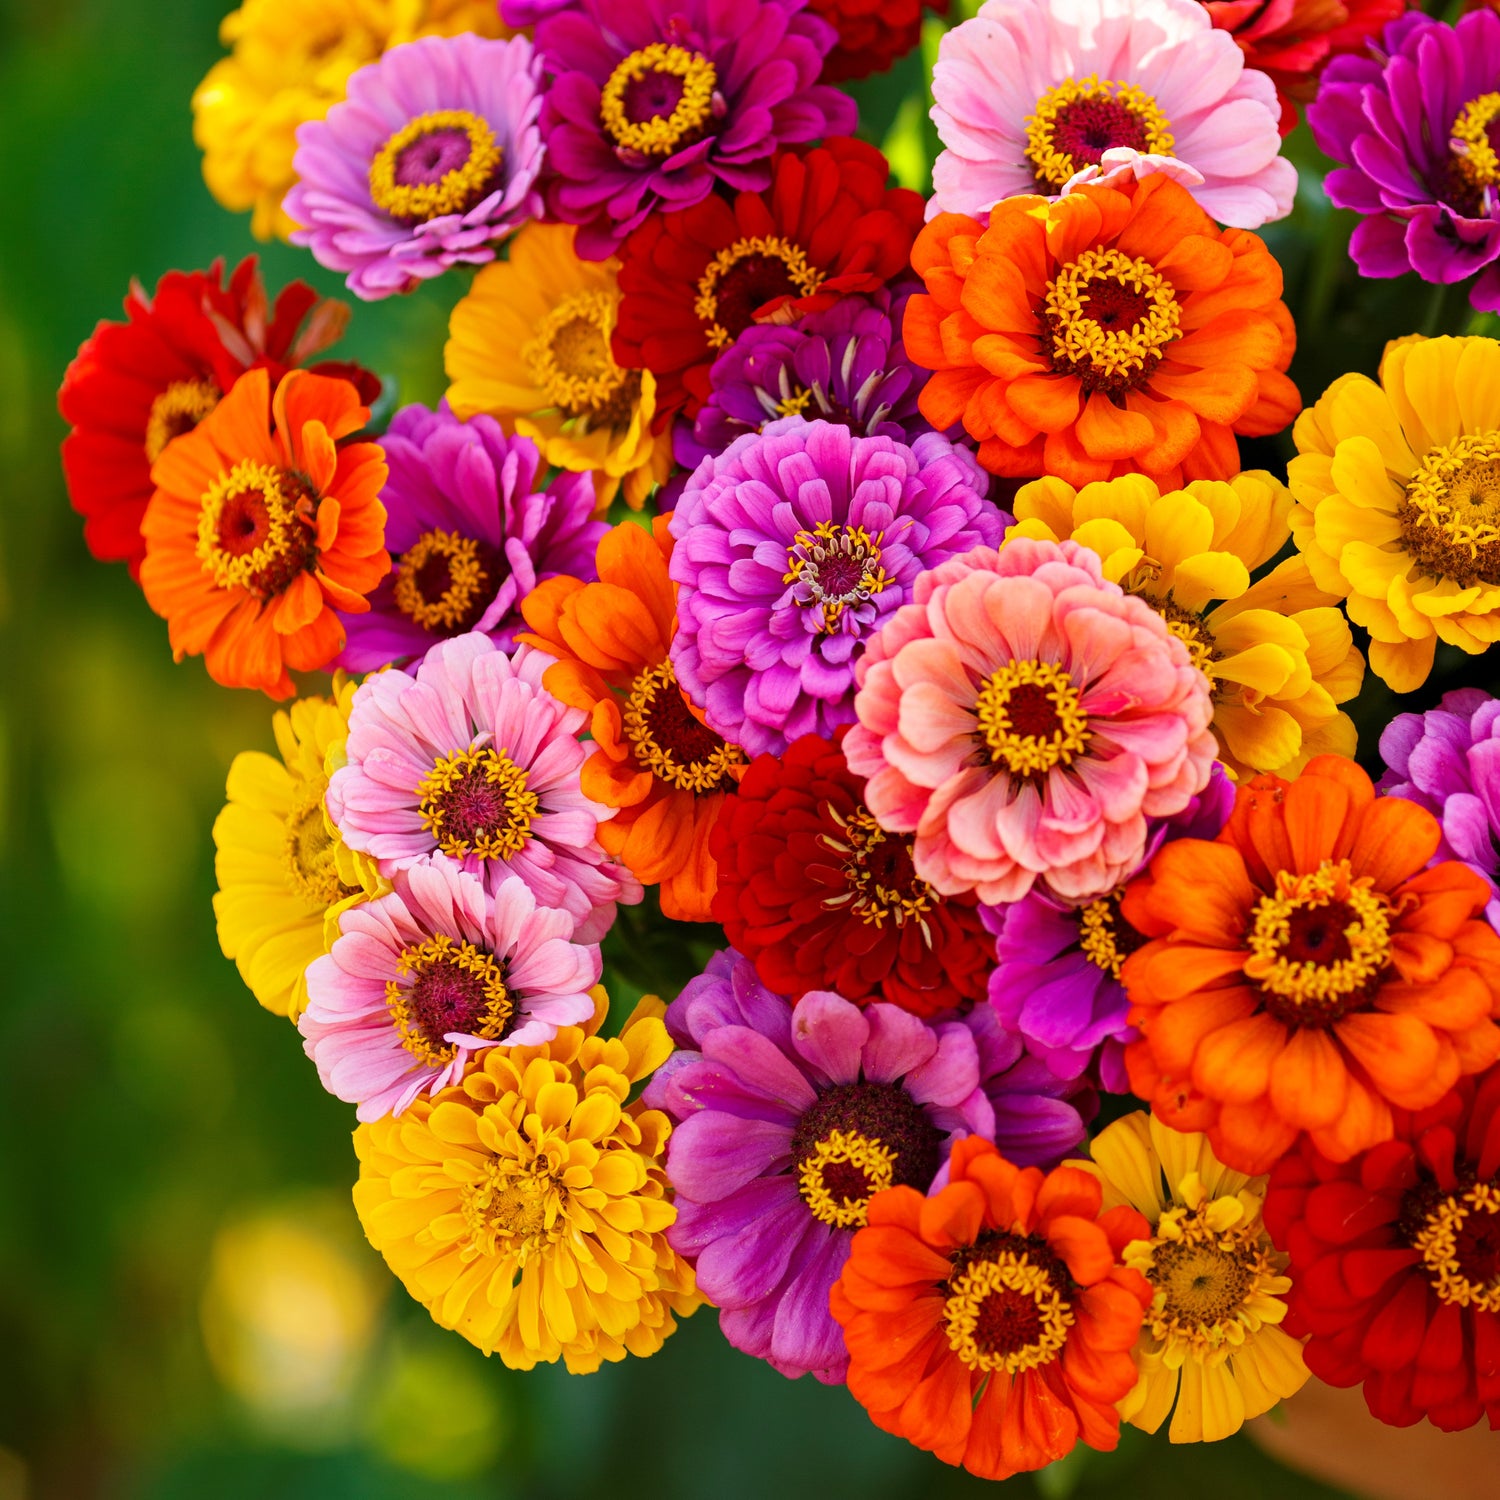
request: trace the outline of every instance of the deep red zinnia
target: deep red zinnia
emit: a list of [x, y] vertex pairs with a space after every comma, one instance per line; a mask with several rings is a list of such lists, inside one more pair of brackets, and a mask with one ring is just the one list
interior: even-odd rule
[[620, 366], [651, 369], [657, 380], [657, 426], [662, 427], [682, 408], [692, 417], [710, 393], [709, 372], [714, 359], [750, 324], [776, 316], [778, 321], [829, 305], [845, 294], [872, 292], [906, 271], [925, 207], [919, 193], [887, 186], [890, 168], [878, 149], [851, 138], [835, 137], [819, 148], [783, 150], [773, 160], [771, 185], [763, 192], [711, 197], [683, 211], [651, 217], [622, 246], [619, 284], [622, 295], [612, 349]]
[[926, 1018], [982, 999], [995, 950], [972, 898], [943, 898], [914, 874], [910, 836], [889, 833], [878, 825], [862, 801], [863, 783], [849, 769], [841, 751], [842, 729], [833, 743], [814, 735], [798, 739], [780, 756], [762, 755], [753, 760], [736, 793], [727, 798], [709, 843], [720, 870], [712, 912], [735, 948], [753, 961], [764, 984], [779, 993], [797, 997], [811, 990], [832, 990], [860, 1005], [882, 999]]
[[1290, 1254], [1287, 1333], [1310, 1336], [1303, 1350], [1308, 1367], [1321, 1379], [1339, 1388], [1362, 1384], [1371, 1413], [1387, 1424], [1405, 1427], [1425, 1417], [1442, 1430], [1460, 1430], [1487, 1416], [1492, 1428], [1500, 1427], [1500, 1073], [1500, 1066], [1462, 1081], [1436, 1105], [1419, 1113], [1396, 1112], [1396, 1138], [1337, 1165], [1305, 1143], [1273, 1169], [1264, 1219], [1277, 1245]]
[[858, 0], [809, 0], [808, 11], [837, 28], [839, 41], [827, 57], [821, 77], [824, 82], [838, 82], [882, 73], [919, 44], [924, 10], [947, 14], [950, 0]]
[[[62, 444], [62, 461], [72, 505], [85, 519], [84, 537], [91, 554], [103, 561], [126, 561], [136, 577], [145, 552], [140, 523], [153, 491], [150, 468], [169, 441], [198, 425], [246, 369], [267, 367], [272, 390], [289, 369], [300, 365], [336, 341], [348, 320], [348, 309], [298, 281], [286, 286], [271, 308], [254, 256], [239, 264], [225, 287], [221, 260], [204, 272], [167, 271], [151, 295], [136, 281], [124, 301], [127, 323], [100, 322], [68, 367], [58, 397], [60, 413], [73, 429]], [[313, 367], [320, 373], [350, 379], [367, 405], [381, 390], [377, 378], [351, 364], [326, 363]]]

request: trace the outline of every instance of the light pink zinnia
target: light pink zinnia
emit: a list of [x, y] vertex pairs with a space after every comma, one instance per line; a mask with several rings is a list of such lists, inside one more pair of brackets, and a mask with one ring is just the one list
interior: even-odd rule
[[457, 1083], [473, 1053], [497, 1045], [532, 1045], [551, 1039], [559, 1027], [583, 1022], [595, 1012], [589, 989], [601, 976], [599, 947], [571, 942], [575, 924], [567, 913], [540, 907], [525, 882], [513, 875], [501, 881], [492, 897], [479, 880], [438, 854], [397, 875], [393, 893], [342, 913], [339, 939], [307, 971], [309, 1002], [298, 1023], [325, 1089], [358, 1107], [360, 1121], [401, 1113], [416, 1097]]
[[483, 634], [470, 632], [430, 648], [414, 677], [392, 670], [368, 677], [354, 696], [345, 764], [330, 779], [326, 804], [347, 846], [375, 857], [387, 878], [438, 850], [455, 859], [493, 892], [508, 874], [523, 878], [541, 905], [566, 911], [578, 922], [578, 941], [598, 942], [613, 922], [617, 902], [639, 902], [641, 886], [629, 872], [609, 860], [597, 841], [597, 826], [616, 812], [584, 796], [579, 777], [587, 752], [576, 737], [588, 715], [559, 701], [543, 688], [541, 679], [552, 659], [523, 645], [508, 656]]
[[1078, 544], [1017, 538], [1000, 551], [979, 548], [918, 577], [913, 597], [872, 640], [857, 668], [856, 723], [843, 743], [850, 769], [869, 778], [865, 803], [884, 828], [914, 833], [915, 872], [946, 896], [974, 890], [987, 905], [1017, 901], [1037, 885], [1070, 902], [1105, 896], [1134, 871], [1145, 853], [1148, 818], [1177, 814], [1207, 785], [1215, 753], [1210, 686], [1156, 610], [1103, 579], [1097, 554]]
[[988, 0], [975, 15], [943, 36], [933, 78], [933, 118], [945, 149], [936, 160], [928, 217], [947, 210], [982, 217], [1002, 198], [1034, 192], [1056, 197], [1074, 181], [1166, 170], [1192, 191], [1209, 215], [1229, 227], [1254, 228], [1290, 213], [1297, 183], [1296, 169], [1280, 155], [1280, 104], [1271, 78], [1244, 65], [1243, 55], [1230, 34], [1217, 29], [1198, 0]]

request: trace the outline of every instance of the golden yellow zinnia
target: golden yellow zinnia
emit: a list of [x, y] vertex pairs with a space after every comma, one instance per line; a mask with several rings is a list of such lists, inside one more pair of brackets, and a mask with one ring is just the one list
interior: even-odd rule
[[1152, 1228], [1152, 1238], [1127, 1244], [1123, 1262], [1142, 1273], [1156, 1290], [1134, 1352], [1140, 1374], [1136, 1388], [1119, 1404], [1122, 1419], [1153, 1433], [1172, 1411], [1171, 1442], [1219, 1441], [1301, 1388], [1308, 1376], [1300, 1344], [1278, 1326], [1285, 1316], [1286, 1256], [1276, 1251], [1261, 1219], [1267, 1178], [1248, 1178], [1221, 1165], [1203, 1135], [1176, 1132], [1141, 1110], [1108, 1126], [1091, 1144], [1092, 1162], [1078, 1162], [1103, 1182], [1105, 1208], [1128, 1204], [1143, 1214]]
[[600, 509], [607, 508], [622, 487], [628, 505], [641, 510], [653, 487], [666, 479], [671, 463], [670, 435], [652, 436], [656, 386], [651, 371], [622, 369], [615, 361], [610, 346], [620, 299], [616, 276], [619, 263], [582, 261], [573, 250], [574, 227], [531, 223], [512, 240], [509, 260], [485, 266], [453, 312], [445, 355], [450, 406], [462, 420], [483, 412], [497, 418], [506, 430], [533, 438], [553, 467], [594, 474]]
[[662, 1164], [671, 1125], [664, 1113], [626, 1102], [632, 1087], [667, 1059], [672, 1050], [659, 1000], [644, 999], [616, 1039], [594, 1035], [608, 1010], [603, 990], [596, 990], [597, 1012], [589, 1026], [562, 1028], [550, 1042], [535, 1046], [490, 1048], [477, 1057], [459, 1085], [412, 1104], [403, 1114], [360, 1125], [354, 1138], [361, 1169], [353, 1200], [369, 1240], [434, 1319], [515, 1369], [563, 1359], [572, 1373], [590, 1373], [605, 1361], [654, 1354], [682, 1317], [700, 1305], [691, 1268], [668, 1246], [664, 1233], [675, 1217]]
[[247, 0], [221, 23], [220, 37], [232, 53], [212, 67], [193, 95], [194, 137], [204, 154], [203, 173], [214, 198], [231, 211], [253, 210], [252, 231], [259, 238], [286, 237], [294, 226], [282, 210], [282, 199], [294, 180], [295, 131], [305, 120], [320, 119], [344, 96], [349, 75], [394, 46], [426, 35], [450, 35], [470, 31], [489, 36], [504, 35], [495, 0]]
[[1126, 476], [1076, 489], [1058, 478], [1044, 478], [1023, 486], [1013, 503], [1017, 519], [1006, 538], [1072, 539], [1099, 554], [1105, 576], [1155, 606], [1214, 685], [1214, 726], [1223, 762], [1238, 777], [1264, 772], [1293, 776], [1316, 754], [1353, 755], [1357, 741], [1353, 721], [1336, 706], [1353, 698], [1360, 689], [1365, 665], [1333, 595], [1317, 588], [1305, 562], [1290, 558], [1253, 583], [1252, 575], [1270, 561], [1288, 540], [1293, 500], [1285, 487], [1265, 471], [1247, 471], [1226, 482], [1196, 481], [1163, 495], [1146, 476]]
[[329, 819], [323, 802], [330, 772], [342, 755], [355, 683], [336, 675], [333, 698], [307, 697], [274, 714], [273, 729], [281, 759], [256, 751], [241, 752], [230, 766], [226, 804], [213, 826], [219, 889], [213, 899], [220, 945], [263, 1007], [296, 1020], [306, 1003], [305, 969], [338, 938], [338, 916], [351, 905], [387, 890], [372, 860], [347, 848]]
[[1341, 376], [1296, 422], [1293, 433], [1300, 455], [1289, 464], [1289, 481], [1299, 506], [1291, 518], [1294, 537], [1319, 587], [1347, 596], [1348, 617], [1371, 632], [1370, 666], [1397, 693], [1419, 688], [1430, 673], [1438, 640], [1477, 655], [1500, 637], [1500, 343], [1485, 337], [1408, 338], [1388, 344], [1378, 384], [1359, 374]]

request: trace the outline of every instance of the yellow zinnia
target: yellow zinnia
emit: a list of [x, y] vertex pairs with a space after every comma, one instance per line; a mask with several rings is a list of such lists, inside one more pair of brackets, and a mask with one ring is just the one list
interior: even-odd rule
[[1142, 1273], [1156, 1290], [1134, 1352], [1140, 1375], [1135, 1389], [1120, 1404], [1121, 1418], [1148, 1432], [1156, 1432], [1176, 1404], [1168, 1436], [1172, 1442], [1217, 1441], [1300, 1389], [1308, 1377], [1300, 1344], [1278, 1326], [1287, 1312], [1282, 1297], [1292, 1284], [1282, 1273], [1288, 1258], [1275, 1250], [1261, 1219], [1267, 1179], [1233, 1172], [1218, 1162], [1203, 1135], [1176, 1132], [1141, 1110], [1110, 1125], [1091, 1143], [1092, 1162], [1075, 1162], [1102, 1180], [1105, 1208], [1128, 1205], [1142, 1212], [1152, 1227], [1152, 1238], [1127, 1244], [1123, 1262]]
[[1500, 637], [1500, 345], [1486, 337], [1410, 337], [1388, 344], [1377, 384], [1361, 374], [1341, 376], [1296, 422], [1293, 433], [1300, 455], [1289, 464], [1289, 481], [1299, 506], [1291, 518], [1295, 539], [1319, 586], [1346, 596], [1349, 617], [1371, 633], [1370, 666], [1397, 693], [1418, 689], [1430, 673], [1438, 640], [1477, 655]]
[[394, 46], [428, 34], [451, 35], [471, 30], [488, 36], [504, 35], [495, 0], [247, 0], [221, 23], [220, 37], [232, 54], [214, 65], [193, 94], [194, 137], [204, 155], [203, 172], [211, 194], [233, 212], [253, 210], [252, 231], [259, 238], [286, 237], [294, 226], [281, 209], [283, 197], [292, 184], [296, 129], [305, 121], [322, 118], [345, 94], [348, 76]]
[[593, 473], [601, 511], [622, 487], [631, 508], [642, 509], [653, 487], [666, 479], [671, 463], [670, 435], [652, 436], [656, 386], [652, 372], [619, 367], [610, 349], [618, 308], [617, 261], [582, 261], [573, 250], [574, 227], [531, 223], [512, 240], [508, 261], [486, 265], [453, 312], [445, 355], [449, 405], [462, 420], [483, 412], [497, 418], [506, 430], [533, 438], [549, 464], [566, 470]]
[[353, 1140], [362, 1166], [353, 1199], [367, 1236], [409, 1291], [439, 1322], [515, 1369], [563, 1359], [572, 1373], [591, 1373], [603, 1362], [655, 1353], [682, 1317], [700, 1305], [691, 1268], [670, 1249], [663, 1232], [676, 1218], [662, 1164], [671, 1125], [665, 1114], [626, 1102], [632, 1088], [672, 1053], [659, 1001], [644, 999], [616, 1039], [597, 1037], [608, 1003], [597, 989], [598, 1008], [589, 1026], [561, 1028], [551, 1041], [537, 1046], [491, 1048], [476, 1058], [460, 1084], [412, 1104], [403, 1114], [360, 1125]]
[[1247, 471], [1226, 482], [1196, 481], [1163, 495], [1146, 476], [1127, 476], [1075, 489], [1060, 479], [1044, 478], [1023, 486], [1013, 503], [1017, 519], [1006, 538], [1072, 539], [1100, 555], [1104, 576], [1154, 605], [1214, 685], [1214, 728], [1225, 765], [1238, 777], [1264, 772], [1293, 776], [1316, 754], [1354, 755], [1357, 734], [1352, 720], [1336, 706], [1356, 696], [1365, 665], [1333, 595], [1318, 588], [1302, 560], [1290, 558], [1252, 584], [1252, 574], [1272, 559], [1288, 540], [1292, 495], [1266, 471]]
[[296, 1021], [306, 1003], [305, 970], [338, 937], [338, 917], [347, 907], [388, 890], [370, 859], [347, 848], [327, 816], [324, 801], [330, 771], [342, 756], [355, 683], [336, 675], [333, 698], [307, 697], [274, 714], [273, 729], [281, 759], [259, 752], [241, 752], [232, 763], [227, 782], [227, 803], [213, 825], [219, 890], [212, 898], [220, 943], [261, 1005]]

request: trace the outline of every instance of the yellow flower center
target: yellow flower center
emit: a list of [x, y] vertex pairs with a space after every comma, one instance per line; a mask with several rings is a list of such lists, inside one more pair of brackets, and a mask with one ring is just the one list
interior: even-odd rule
[[481, 859], [509, 860], [519, 853], [531, 836], [531, 823], [540, 813], [539, 797], [529, 789], [526, 771], [511, 760], [506, 749], [470, 748], [439, 759], [417, 788], [422, 826], [432, 835], [441, 851], [458, 859], [471, 853]]
[[323, 799], [327, 783], [320, 782], [306, 787], [286, 820], [284, 839], [284, 860], [290, 884], [313, 911], [322, 911], [349, 894], [340, 879], [336, 858], [336, 847], [324, 816]]
[[242, 460], [216, 480], [202, 498], [195, 551], [204, 569], [221, 588], [242, 588], [264, 599], [282, 592], [299, 574], [309, 569], [315, 558], [310, 497], [296, 476], [272, 466]]
[[619, 297], [605, 291], [595, 290], [571, 294], [552, 309], [520, 352], [535, 382], [546, 394], [552, 405], [570, 419], [577, 419], [585, 432], [589, 426], [616, 426], [628, 422], [640, 398], [641, 372], [621, 369], [612, 357], [611, 344]]
[[1410, 1241], [1419, 1254], [1437, 1295], [1443, 1302], [1491, 1313], [1500, 1312], [1500, 1188], [1492, 1183], [1478, 1183], [1462, 1192], [1447, 1195], [1426, 1213], [1421, 1227]]
[[565, 1230], [567, 1220], [562, 1211], [564, 1190], [549, 1171], [545, 1158], [537, 1157], [527, 1164], [505, 1158], [486, 1161], [478, 1178], [461, 1188], [461, 1212], [469, 1234], [465, 1257], [513, 1255], [522, 1265]]
[[1149, 600], [1164, 620], [1170, 633], [1183, 642], [1188, 651], [1190, 664], [1211, 679], [1213, 664], [1222, 658], [1223, 653], [1218, 647], [1202, 616], [1171, 601]]
[[719, 252], [698, 280], [695, 312], [711, 348], [722, 350], [752, 324], [757, 308], [780, 297], [801, 297], [813, 294], [825, 279], [822, 271], [809, 263], [804, 249], [779, 236], [756, 236], [739, 240]]
[[1115, 248], [1089, 250], [1060, 268], [1046, 290], [1043, 320], [1051, 339], [1052, 370], [1076, 376], [1087, 391], [1119, 396], [1144, 384], [1160, 363], [1165, 349], [1179, 337], [1181, 313], [1172, 284], [1146, 259], [1129, 257]]
[[1078, 911], [1080, 949], [1084, 956], [1099, 969], [1116, 981], [1120, 980], [1125, 959], [1146, 941], [1120, 914], [1120, 904], [1123, 894], [1121, 890], [1085, 906]]
[[863, 526], [856, 528], [829, 520], [821, 522], [812, 530], [798, 530], [788, 549], [788, 570], [782, 581], [794, 585], [792, 592], [798, 604], [821, 609], [823, 633], [837, 631], [846, 606], [858, 606], [884, 590], [892, 581], [880, 564], [882, 531], [872, 537]]
[[148, 462], [154, 463], [170, 442], [195, 428], [219, 403], [220, 393], [216, 385], [208, 380], [190, 381], [173, 381], [152, 403], [145, 432], [144, 449]]
[[1500, 133], [1500, 92], [1490, 92], [1481, 95], [1467, 103], [1454, 120], [1450, 133], [1450, 148], [1457, 171], [1475, 188], [1492, 187], [1500, 183], [1500, 161], [1491, 132]]
[[835, 909], [846, 905], [864, 924], [881, 928], [888, 917], [898, 929], [915, 920], [930, 948], [932, 939], [925, 917], [941, 900], [926, 881], [916, 877], [911, 851], [912, 840], [883, 829], [868, 810], [862, 807], [846, 819], [829, 803], [827, 813], [840, 829], [839, 835], [823, 834], [820, 841], [841, 859], [846, 886], [841, 894], [824, 899], [824, 908]]
[[443, 110], [421, 114], [391, 136], [374, 156], [368, 175], [373, 204], [392, 218], [410, 225], [440, 217], [467, 212], [492, 192], [504, 153], [487, 121], [465, 110]]
[[428, 1066], [442, 1067], [456, 1056], [460, 1044], [448, 1040], [450, 1033], [493, 1041], [503, 1037], [515, 1010], [498, 960], [467, 942], [441, 934], [403, 950], [396, 965], [401, 978], [386, 982], [386, 1002], [403, 1047]]
[[666, 157], [699, 138], [713, 114], [717, 75], [711, 60], [678, 45], [654, 43], [629, 55], [616, 67], [601, 91], [600, 118], [604, 128], [622, 150], [650, 157]]
[[679, 687], [670, 661], [665, 661], [640, 673], [633, 684], [622, 714], [622, 724], [637, 764], [674, 789], [701, 794], [716, 791], [733, 779], [733, 769], [746, 763], [742, 750], [730, 745], [693, 715]]
[[1104, 152], [1115, 147], [1129, 147], [1147, 154], [1172, 155], [1175, 143], [1168, 122], [1153, 97], [1135, 85], [1120, 81], [1101, 81], [1093, 74], [1081, 80], [1070, 79], [1041, 95], [1034, 114], [1026, 120], [1027, 138], [1025, 153], [1041, 190], [1059, 191], [1084, 166], [1098, 164]]
[[451, 531], [435, 530], [426, 532], [399, 558], [394, 594], [397, 608], [419, 626], [428, 630], [460, 631], [473, 628], [494, 594], [495, 580], [480, 542]]
[[1461, 587], [1500, 584], [1500, 431], [1462, 436], [1448, 446], [1429, 451], [1412, 478], [1397, 514], [1404, 542], [1419, 567], [1433, 577], [1453, 581]]
[[1076, 1318], [1062, 1284], [1062, 1272], [1049, 1254], [1015, 1236], [1001, 1236], [1002, 1248], [986, 1249], [949, 1279], [943, 1314], [949, 1346], [967, 1368], [1013, 1375], [1051, 1363], [1063, 1349]]
[[794, 391], [777, 402], [775, 413], [777, 417], [800, 416], [805, 414], [813, 398], [812, 390], [798, 386]]
[[1042, 776], [1060, 765], [1066, 767], [1087, 749], [1089, 738], [1088, 717], [1081, 707], [1081, 694], [1070, 676], [1058, 665], [1033, 659], [1010, 662], [994, 673], [977, 696], [976, 711], [980, 735], [987, 746], [992, 763], [1019, 777]]
[[1360, 1004], [1385, 973], [1391, 959], [1391, 908], [1385, 896], [1373, 889], [1371, 877], [1352, 878], [1348, 861], [1324, 861], [1313, 874], [1277, 873], [1274, 894], [1261, 897], [1256, 904], [1246, 944], [1251, 955], [1243, 968], [1247, 978], [1259, 985], [1268, 1012], [1288, 1025], [1329, 1025]]
[[873, 1194], [892, 1185], [897, 1154], [878, 1141], [853, 1132], [834, 1130], [816, 1145], [799, 1167], [799, 1191], [817, 1219], [839, 1228], [861, 1227], [866, 1221], [868, 1202]]

